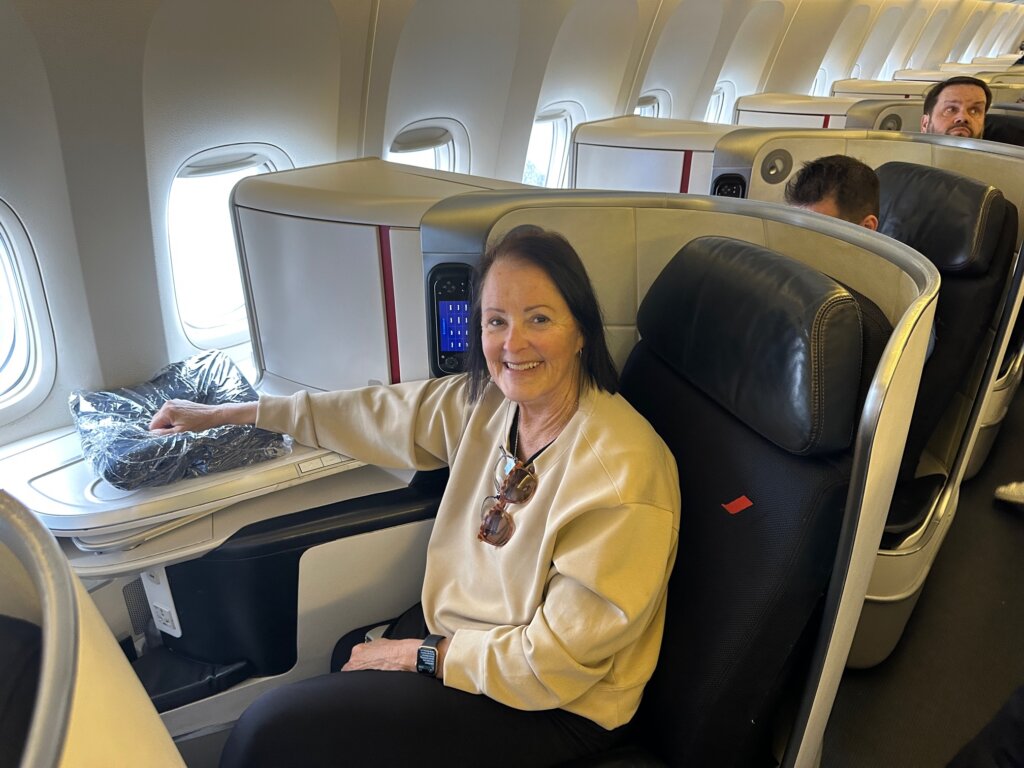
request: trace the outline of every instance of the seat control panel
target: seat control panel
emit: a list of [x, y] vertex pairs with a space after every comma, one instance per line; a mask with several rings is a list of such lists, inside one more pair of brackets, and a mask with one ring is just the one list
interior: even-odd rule
[[471, 301], [471, 266], [464, 264], [449, 264], [435, 266], [428, 275], [429, 301], [428, 310], [430, 314], [431, 372], [436, 376], [464, 372], [470, 337], [469, 330], [469, 317]]

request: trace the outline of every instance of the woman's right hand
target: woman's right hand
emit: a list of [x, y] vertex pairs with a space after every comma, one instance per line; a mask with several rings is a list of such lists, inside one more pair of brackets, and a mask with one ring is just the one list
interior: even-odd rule
[[184, 432], [199, 432], [219, 426], [251, 424], [255, 423], [257, 407], [256, 402], [209, 405], [179, 399], [173, 399], [165, 402], [150, 421], [149, 430], [158, 435], [174, 434]]

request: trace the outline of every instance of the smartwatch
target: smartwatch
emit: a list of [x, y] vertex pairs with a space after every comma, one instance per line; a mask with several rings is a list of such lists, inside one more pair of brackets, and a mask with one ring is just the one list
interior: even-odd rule
[[444, 637], [440, 635], [430, 634], [423, 642], [417, 651], [416, 664], [416, 672], [432, 676], [436, 676], [438, 655], [437, 646]]

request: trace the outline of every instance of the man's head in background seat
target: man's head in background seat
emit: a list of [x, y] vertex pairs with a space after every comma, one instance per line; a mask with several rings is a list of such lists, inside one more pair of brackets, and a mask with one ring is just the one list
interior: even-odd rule
[[785, 190], [785, 199], [788, 204], [847, 221], [873, 230], [877, 230], [879, 207], [879, 180], [873, 169], [862, 162], [844, 155], [830, 155], [805, 163], [801, 170], [790, 179]]
[[934, 85], [928, 92], [923, 105], [923, 114], [921, 120], [921, 133], [953, 135], [971, 138], [983, 138], [985, 116], [991, 104], [992, 96], [989, 86], [982, 80], [967, 76], [956, 76]]

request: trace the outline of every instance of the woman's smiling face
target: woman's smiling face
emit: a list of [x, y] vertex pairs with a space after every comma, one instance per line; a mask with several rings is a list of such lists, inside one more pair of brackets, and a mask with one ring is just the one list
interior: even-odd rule
[[578, 391], [579, 359], [577, 355], [584, 342], [577, 323], [559, 290], [543, 269], [512, 254], [498, 259], [487, 272], [481, 291], [482, 347], [491, 378], [508, 399], [532, 410], [545, 411], [575, 400]]

